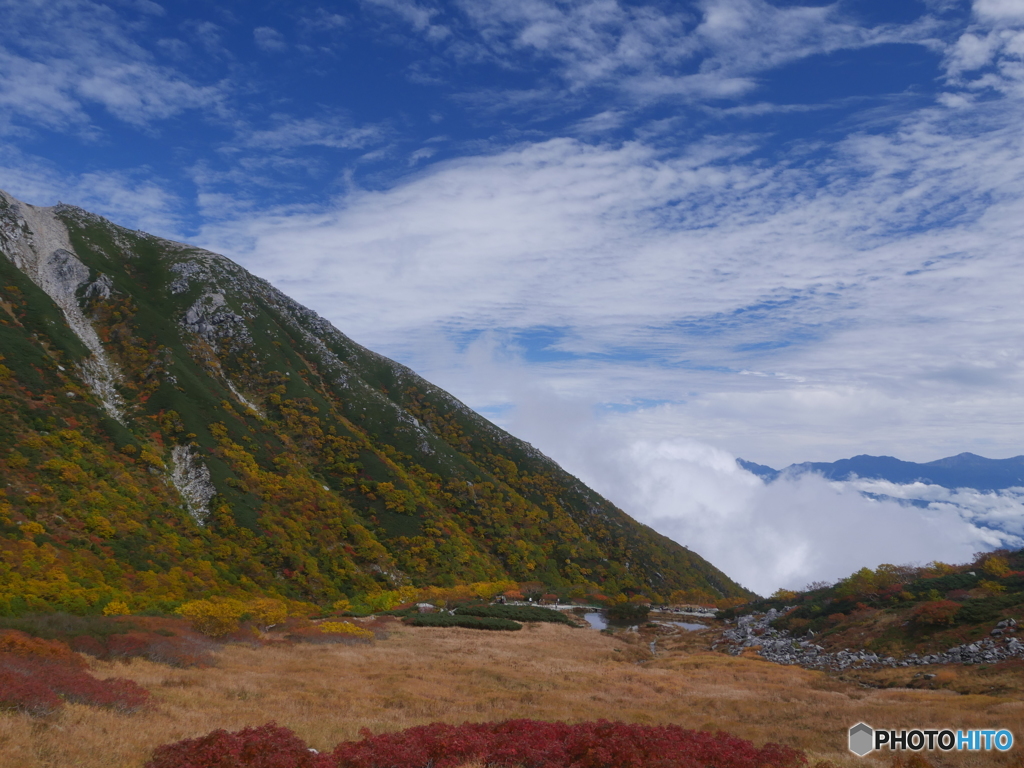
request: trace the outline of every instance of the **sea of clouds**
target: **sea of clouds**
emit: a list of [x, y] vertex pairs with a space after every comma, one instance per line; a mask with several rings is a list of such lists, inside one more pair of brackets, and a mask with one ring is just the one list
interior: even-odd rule
[[739, 467], [733, 454], [703, 442], [685, 438], [648, 437], [636, 423], [644, 414], [630, 413], [595, 419], [587, 407], [533, 393], [510, 416], [508, 427], [559, 461], [561, 465], [642, 522], [701, 555], [744, 586], [766, 596], [780, 587], [798, 589], [814, 581], [834, 581], [864, 567], [876, 567], [881, 563], [922, 564], [935, 560], [956, 563], [969, 561], [976, 552], [1002, 547], [1020, 548], [1024, 542], [1024, 488], [987, 492], [967, 488], [952, 490], [920, 483], [901, 485], [885, 481], [858, 479], [833, 482], [816, 473], [784, 474], [771, 483]]

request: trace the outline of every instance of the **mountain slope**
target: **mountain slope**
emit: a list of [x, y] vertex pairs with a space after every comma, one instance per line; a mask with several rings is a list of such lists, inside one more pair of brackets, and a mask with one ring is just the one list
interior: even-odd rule
[[529, 445], [504, 432], [410, 370], [354, 343], [321, 318], [222, 256], [122, 228], [74, 207], [35, 208], [0, 193], [0, 475], [0, 613], [35, 608], [92, 610], [117, 596], [139, 608], [168, 606], [197, 595], [248, 591], [279, 594], [321, 603], [403, 584], [442, 585], [509, 578], [543, 583], [548, 589], [665, 594], [675, 589], [700, 588], [729, 597], [749, 594], [697, 555], [636, 522]]
[[797, 474], [807, 472], [816, 472], [831, 480], [846, 480], [855, 477], [866, 479], [879, 479], [901, 484], [920, 482], [950, 489], [971, 488], [983, 491], [1001, 490], [1024, 486], [1024, 455], [1005, 459], [989, 459], [970, 453], [961, 454], [925, 463], [908, 462], [887, 456], [860, 455], [834, 462], [808, 462], [790, 465], [781, 471], [740, 459], [737, 461], [740, 466], [770, 482], [782, 473]]

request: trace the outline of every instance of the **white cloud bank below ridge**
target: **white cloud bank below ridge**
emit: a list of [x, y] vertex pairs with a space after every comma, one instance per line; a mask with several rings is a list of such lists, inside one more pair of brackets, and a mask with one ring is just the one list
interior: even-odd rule
[[[588, 409], [535, 391], [525, 393], [507, 425], [514, 433], [539, 445], [566, 469], [645, 524], [701, 555], [747, 588], [766, 596], [780, 587], [798, 589], [813, 581], [834, 581], [862, 568], [887, 563], [968, 562], [975, 552], [1006, 545], [1021, 546], [1019, 520], [1024, 520], [1024, 497], [919, 487], [913, 488], [868, 481], [835, 482], [812, 473], [782, 477], [771, 484], [740, 468], [731, 453], [694, 440], [637, 438], [638, 430], [631, 413], [596, 422], [586, 416]], [[929, 493], [935, 501], [925, 509], [902, 501], [920, 498]], [[877, 500], [863, 493], [886, 493], [893, 498]], [[1004, 526], [1010, 533], [995, 532], [989, 526]]]

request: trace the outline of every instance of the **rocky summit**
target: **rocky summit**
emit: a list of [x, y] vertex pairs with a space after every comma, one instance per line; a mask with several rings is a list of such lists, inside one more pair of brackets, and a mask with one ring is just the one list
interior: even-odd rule
[[546, 592], [666, 595], [677, 589], [698, 589], [728, 598], [750, 594], [693, 552], [641, 525], [529, 445], [503, 431], [408, 369], [355, 343], [322, 318], [223, 256], [124, 228], [73, 206], [35, 207], [0, 194], [0, 614], [39, 610], [91, 611], [114, 599], [128, 601], [134, 610], [163, 610], [197, 596], [240, 593], [276, 595], [322, 604], [376, 590], [509, 579], [535, 583]]

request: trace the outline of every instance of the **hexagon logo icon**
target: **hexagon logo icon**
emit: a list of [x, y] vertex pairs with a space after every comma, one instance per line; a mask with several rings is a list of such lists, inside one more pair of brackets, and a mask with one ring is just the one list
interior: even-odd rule
[[863, 757], [873, 750], [873, 728], [862, 722], [857, 724], [849, 729], [849, 750], [858, 756]]

